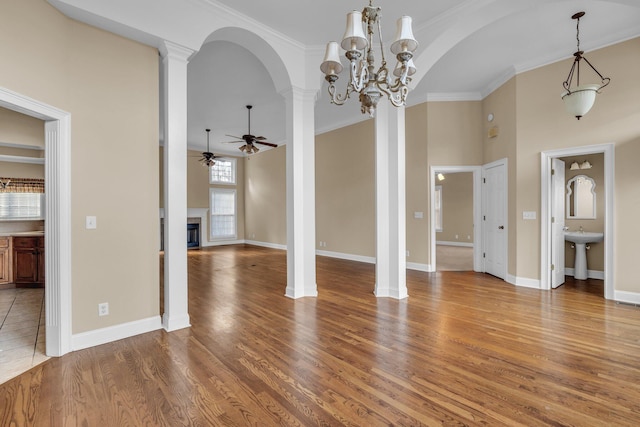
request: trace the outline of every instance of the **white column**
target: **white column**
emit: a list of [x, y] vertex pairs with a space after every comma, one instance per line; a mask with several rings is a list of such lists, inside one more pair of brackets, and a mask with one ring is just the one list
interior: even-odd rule
[[188, 311], [188, 279], [186, 234], [187, 212], [187, 162], [187, 70], [188, 58], [193, 54], [192, 50], [165, 41], [160, 49], [163, 60], [163, 79], [164, 97], [162, 101], [164, 110], [164, 155], [163, 159], [164, 177], [164, 304], [163, 325], [167, 332], [191, 326]]
[[282, 94], [285, 98], [286, 108], [286, 180], [287, 202], [287, 283], [285, 297], [298, 298], [308, 296], [317, 296], [315, 248], [315, 146], [314, 113], [316, 91], [307, 91], [297, 88], [293, 88]]
[[390, 105], [385, 99], [381, 99], [378, 105], [375, 121], [376, 169], [376, 281], [374, 294], [378, 297], [389, 297], [400, 299], [408, 297], [406, 282], [406, 229], [405, 160], [405, 107], [396, 108]]

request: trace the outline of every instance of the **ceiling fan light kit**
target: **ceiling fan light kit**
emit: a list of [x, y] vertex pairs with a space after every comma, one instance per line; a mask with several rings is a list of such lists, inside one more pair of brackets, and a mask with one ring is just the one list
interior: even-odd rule
[[[565, 90], [561, 95], [567, 111], [579, 120], [583, 116], [591, 109], [595, 102], [596, 94], [600, 93], [600, 90], [610, 83], [610, 77], [603, 77], [587, 59], [584, 55], [584, 51], [580, 50], [579, 26], [580, 20], [585, 14], [585, 12], [579, 12], [574, 14], [571, 18], [577, 21], [576, 28], [577, 50], [573, 55], [574, 59], [567, 79], [562, 83]], [[597, 74], [601, 81], [597, 84], [580, 84], [580, 65], [582, 60]], [[576, 78], [576, 84], [574, 88], [571, 87], [574, 75]]]
[[[346, 30], [340, 45], [333, 40], [327, 44], [325, 56], [320, 68], [325, 75], [325, 80], [329, 83], [328, 90], [331, 102], [337, 105], [343, 105], [353, 92], [359, 93], [359, 99], [361, 103], [361, 112], [374, 116], [379, 99], [385, 94], [391, 103], [396, 107], [405, 106], [411, 77], [416, 71], [412, 58], [418, 44], [413, 35], [411, 24], [412, 18], [404, 15], [398, 20], [396, 37], [390, 48], [398, 62], [391, 74], [397, 78], [392, 82], [385, 58], [381, 28], [381, 8], [372, 6], [372, 1], [361, 11], [348, 12]], [[344, 95], [336, 93], [335, 83], [343, 69], [339, 55], [340, 46], [346, 51], [345, 55], [350, 63], [350, 78]], [[373, 37], [377, 30], [380, 46], [381, 66], [375, 71], [375, 59], [373, 49]], [[366, 35], [362, 24], [366, 24], [367, 31]]]
[[210, 152], [209, 143], [209, 139], [210, 129], [205, 129], [207, 137], [207, 151], [203, 152], [200, 161], [204, 167], [210, 167], [215, 165], [215, 159], [219, 157], [214, 155], [214, 153]]
[[275, 148], [278, 145], [266, 141], [266, 137], [262, 136], [255, 136], [251, 134], [251, 109], [254, 107], [251, 105], [246, 105], [248, 113], [248, 133], [240, 137], [232, 135], [226, 135], [226, 136], [237, 139], [233, 141], [227, 141], [227, 143], [233, 143], [244, 142], [245, 144], [238, 149], [244, 153], [251, 154], [259, 152], [259, 148], [254, 145], [256, 144], [260, 144]]

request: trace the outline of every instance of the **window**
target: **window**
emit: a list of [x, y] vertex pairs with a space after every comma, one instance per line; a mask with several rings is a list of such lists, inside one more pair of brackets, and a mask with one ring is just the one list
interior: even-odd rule
[[0, 193], [0, 219], [44, 219], [44, 205], [45, 193]]
[[210, 188], [210, 239], [236, 239], [236, 190], [215, 188]]
[[232, 184], [232, 185], [236, 183], [236, 159], [230, 158], [221, 158], [215, 160], [215, 164], [209, 168], [210, 174], [210, 184]]
[[435, 186], [434, 201], [434, 212], [435, 226], [436, 232], [443, 232], [443, 223], [442, 218], [443, 220], [442, 207], [442, 186]]

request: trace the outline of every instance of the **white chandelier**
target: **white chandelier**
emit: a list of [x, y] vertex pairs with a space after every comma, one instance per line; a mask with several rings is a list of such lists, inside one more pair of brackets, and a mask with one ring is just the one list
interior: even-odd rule
[[[586, 12], [579, 12], [574, 14], [571, 18], [577, 21], [576, 28], [577, 50], [574, 54], [574, 60], [567, 79], [562, 83], [565, 90], [561, 95], [566, 109], [571, 115], [575, 116], [578, 120], [590, 110], [594, 104], [596, 96], [602, 89], [610, 83], [610, 77], [603, 77], [587, 59], [584, 55], [584, 51], [580, 50], [579, 26], [580, 22], [580, 18], [584, 16]], [[582, 60], [597, 74], [601, 81], [599, 84], [586, 84], [580, 85], [580, 64]], [[574, 75], [576, 78], [576, 85], [572, 90], [571, 85]]]
[[[352, 11], [347, 14], [347, 26], [341, 45], [345, 51], [345, 56], [350, 62], [350, 78], [344, 95], [337, 94], [334, 83], [338, 80], [338, 75], [343, 69], [339, 56], [339, 44], [333, 40], [327, 44], [325, 57], [320, 68], [329, 84], [328, 89], [331, 98], [331, 102], [337, 105], [343, 105], [353, 92], [359, 93], [362, 114], [367, 112], [372, 118], [375, 114], [376, 106], [383, 93], [386, 94], [391, 103], [396, 107], [405, 106], [410, 78], [416, 71], [412, 58], [418, 44], [413, 35], [411, 25], [412, 17], [402, 16], [398, 21], [396, 39], [391, 45], [390, 50], [396, 57], [398, 62], [392, 73], [396, 78], [392, 84], [384, 54], [381, 29], [381, 7], [372, 7], [372, 0], [362, 12]], [[382, 63], [376, 72], [373, 48], [373, 36], [377, 26]], [[363, 23], [366, 23], [367, 35], [364, 34]]]

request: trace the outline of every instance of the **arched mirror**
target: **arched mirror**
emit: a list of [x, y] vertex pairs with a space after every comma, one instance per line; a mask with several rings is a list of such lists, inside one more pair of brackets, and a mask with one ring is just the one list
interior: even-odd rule
[[566, 210], [568, 219], [596, 219], [596, 205], [595, 182], [593, 179], [585, 175], [577, 175], [569, 180], [567, 185]]

